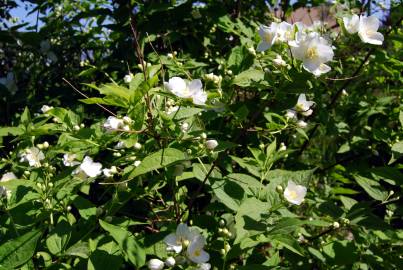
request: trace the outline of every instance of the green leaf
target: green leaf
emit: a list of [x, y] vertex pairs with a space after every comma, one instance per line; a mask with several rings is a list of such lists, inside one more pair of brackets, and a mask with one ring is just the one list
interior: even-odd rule
[[188, 118], [199, 113], [203, 111], [203, 109], [198, 108], [182, 107], [176, 112], [174, 112], [169, 115], [172, 119], [181, 120], [187, 118]]
[[357, 175], [355, 175], [354, 178], [359, 185], [374, 199], [376, 200], [383, 201], [388, 197], [388, 193], [387, 192], [382, 190], [381, 186], [377, 181], [373, 180]]
[[138, 176], [149, 172], [155, 170], [166, 167], [176, 162], [181, 161], [187, 159], [182, 151], [172, 148], [166, 148], [158, 151], [148, 156], [142, 160], [141, 164], [132, 171], [127, 179], [132, 179]]
[[334, 241], [324, 246], [323, 247], [323, 252], [326, 257], [328, 257], [327, 262], [328, 263], [334, 265], [347, 265], [351, 264], [357, 260], [358, 258], [356, 248], [354, 244], [354, 242], [347, 240], [344, 240], [340, 241]]
[[392, 150], [394, 152], [396, 152], [400, 154], [403, 154], [403, 141], [400, 141], [396, 143], [392, 145], [391, 151]]
[[261, 220], [261, 214], [268, 213], [268, 204], [261, 201], [257, 199], [252, 197], [253, 198], [248, 198], [242, 202], [235, 217], [235, 223], [236, 221], [235, 228], [237, 233], [236, 238], [234, 242], [235, 244], [240, 243], [242, 239], [258, 234], [266, 230], [266, 226], [258, 222]]
[[120, 269], [123, 262], [123, 260], [119, 246], [113, 241], [110, 241], [100, 246], [94, 251], [91, 254], [89, 258], [88, 263], [87, 270], [116, 270]]
[[101, 220], [99, 220], [101, 227], [110, 233], [110, 234], [119, 246], [121, 252], [126, 255], [127, 259], [135, 266], [139, 268], [145, 264], [146, 254], [144, 250], [137, 242], [134, 236], [129, 232], [123, 228], [107, 223]]
[[96, 206], [86, 199], [78, 195], [74, 197], [72, 198], [74, 198], [72, 203], [77, 207], [82, 218], [87, 219], [88, 219], [92, 216], [95, 216], [96, 214]]
[[214, 193], [217, 197], [219, 200], [221, 202], [230, 209], [234, 211], [238, 210], [242, 200], [243, 200], [245, 196], [245, 192], [243, 188], [241, 186], [234, 182], [230, 181], [215, 181], [213, 185], [211, 187]]
[[8, 136], [10, 135], [12, 136], [16, 136], [24, 134], [24, 130], [20, 127], [4, 127], [0, 128], [0, 137]]
[[21, 120], [20, 118], [21, 123], [25, 126], [28, 126], [29, 123], [31, 123], [31, 116], [28, 108], [26, 106], [22, 115], [21, 116]]
[[303, 250], [300, 246], [296, 239], [294, 237], [287, 235], [275, 235], [271, 237], [272, 241], [280, 245], [301, 256], [303, 256]]
[[7, 269], [12, 269], [18, 267], [26, 262], [34, 255], [37, 243], [41, 235], [41, 231], [35, 230], [27, 233], [14, 239], [8, 241], [0, 246], [0, 266], [1, 266]]
[[258, 83], [262, 83], [268, 87], [268, 83], [264, 81], [264, 75], [265, 75], [264, 71], [260, 70], [253, 69], [249, 69], [245, 71], [244, 71], [239, 74], [235, 76], [232, 83], [241, 87], [249, 87], [254, 85]]
[[63, 220], [59, 221], [55, 228], [46, 240], [46, 244], [50, 252], [55, 255], [60, 255], [64, 251], [69, 240], [71, 235], [71, 228], [67, 221], [66, 220]]

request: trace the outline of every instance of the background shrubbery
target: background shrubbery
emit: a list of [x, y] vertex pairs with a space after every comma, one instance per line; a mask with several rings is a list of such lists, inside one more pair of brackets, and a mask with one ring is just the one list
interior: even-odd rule
[[[267, 1], [64, 1], [0, 1], [0, 156], [1, 195], [0, 214], [0, 269], [145, 269], [152, 259], [166, 260], [170, 255], [176, 258], [174, 269], [207, 269], [208, 265], [196, 264], [186, 252], [186, 245], [194, 242], [190, 236], [180, 256], [166, 249], [168, 236], [185, 223], [204, 240], [212, 269], [401, 269], [403, 236], [401, 199], [403, 142], [402, 67], [402, 4], [393, 0], [387, 8], [380, 1], [304, 1], [275, 3]], [[308, 16], [323, 12], [327, 14], [326, 23], [316, 31], [334, 46], [334, 59], [326, 63], [332, 71], [316, 77], [301, 67], [301, 61], [294, 59], [287, 43], [276, 43], [266, 52], [255, 52], [261, 39], [258, 33], [259, 26], [286, 20], [292, 22], [300, 12]], [[379, 30], [386, 38], [381, 46], [363, 43], [358, 35], [348, 34], [341, 19], [353, 13], [378, 16], [383, 24]], [[201, 81], [208, 96], [206, 105], [194, 105], [191, 99], [180, 99], [163, 86], [172, 77]], [[312, 116], [297, 114], [302, 123], [286, 117], [302, 93], [314, 103]], [[308, 188], [305, 200], [299, 205], [290, 204], [283, 192], [291, 181]], [[38, 18], [36, 22], [22, 23], [11, 16], [12, 8], [26, 4]], [[151, 266], [158, 270], [159, 261], [153, 260]]]

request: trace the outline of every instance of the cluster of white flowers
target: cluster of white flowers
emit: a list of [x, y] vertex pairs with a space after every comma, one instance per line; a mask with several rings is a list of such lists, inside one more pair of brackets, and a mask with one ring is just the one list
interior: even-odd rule
[[188, 99], [192, 99], [193, 103], [197, 105], [205, 105], [207, 98], [207, 93], [203, 90], [203, 86], [201, 80], [197, 79], [189, 82], [179, 77], [171, 77], [168, 82], [164, 82], [164, 87], [172, 93], [178, 97]]
[[20, 154], [21, 160], [20, 158], [20, 162], [28, 162], [30, 166], [35, 167], [40, 167], [41, 165], [41, 161], [45, 159], [45, 155], [44, 154], [39, 148], [35, 147], [31, 147], [31, 148], [26, 149]]
[[344, 26], [348, 33], [353, 34], [358, 33], [358, 35], [363, 42], [375, 45], [382, 45], [384, 38], [382, 34], [378, 32], [379, 27], [380, 23], [378, 18], [374, 15], [367, 17], [363, 15], [359, 16], [355, 14], [350, 17], [343, 17]]
[[[270, 26], [260, 26], [259, 33], [262, 41], [258, 44], [257, 51], [261, 52], [268, 49], [277, 42], [287, 42], [291, 49], [292, 55], [294, 58], [302, 61], [304, 69], [316, 76], [318, 76], [331, 70], [331, 68], [324, 63], [326, 63], [332, 60], [334, 55], [333, 48], [327, 40], [321, 36], [316, 30], [319, 28], [317, 23], [310, 27], [307, 26], [299, 22], [292, 24], [285, 22], [278, 23], [272, 22]], [[277, 58], [274, 62], [276, 65], [283, 66], [285, 65], [281, 58]]]
[[304, 198], [307, 192], [307, 188], [301, 185], [297, 185], [296, 183], [292, 181], [288, 181], [288, 184], [285, 190], [284, 191], [284, 198], [289, 202], [296, 205], [300, 205], [304, 200]]
[[171, 233], [164, 238], [164, 241], [167, 246], [167, 250], [175, 252], [177, 254], [182, 253], [182, 255], [178, 255], [176, 259], [170, 256], [165, 262], [165, 263], [158, 259], [153, 259], [149, 261], [148, 265], [149, 269], [154, 270], [159, 270], [163, 269], [165, 265], [169, 267], [174, 266], [176, 262], [180, 263], [188, 262], [197, 264], [199, 270], [208, 270], [212, 267], [208, 262], [210, 258], [209, 254], [203, 249], [206, 244], [206, 240], [197, 230], [193, 228], [189, 228], [186, 224], [179, 224], [177, 228], [175, 233]]
[[300, 94], [298, 98], [297, 103], [294, 107], [294, 108], [287, 110], [286, 114], [285, 115], [287, 119], [296, 120], [297, 120], [297, 126], [301, 128], [306, 128], [307, 124], [304, 120], [298, 120], [298, 113], [304, 116], [310, 116], [313, 112], [312, 106], [316, 103], [312, 101], [308, 101], [305, 94]]
[[121, 119], [113, 116], [109, 116], [103, 125], [104, 128], [110, 131], [118, 130], [122, 130], [129, 131], [130, 129], [130, 124], [132, 123], [132, 119], [130, 117], [126, 116], [125, 116]]

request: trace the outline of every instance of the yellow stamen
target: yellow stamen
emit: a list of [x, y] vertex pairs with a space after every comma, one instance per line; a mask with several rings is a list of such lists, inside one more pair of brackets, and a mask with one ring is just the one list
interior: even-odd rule
[[309, 48], [306, 52], [306, 57], [310, 59], [313, 59], [317, 57], [318, 55], [316, 47], [311, 47], [313, 48]]

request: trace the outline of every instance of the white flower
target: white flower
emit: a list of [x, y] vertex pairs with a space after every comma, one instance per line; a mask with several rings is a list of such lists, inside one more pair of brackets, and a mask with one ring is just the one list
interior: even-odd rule
[[185, 224], [180, 223], [177, 227], [176, 233], [172, 233], [166, 236], [164, 239], [165, 244], [169, 247], [166, 249], [170, 251], [172, 250], [176, 252], [176, 253], [180, 253], [182, 251], [183, 245], [186, 246], [197, 236], [199, 235], [197, 231], [189, 229], [189, 227]]
[[284, 21], [277, 25], [277, 40], [283, 42], [287, 42], [293, 40], [294, 36], [294, 31], [295, 27], [292, 25]]
[[313, 71], [312, 73], [317, 77], [318, 77], [323, 74], [329, 72], [331, 69], [328, 65], [324, 64], [320, 64], [319, 68]]
[[377, 45], [382, 45], [384, 38], [382, 34], [378, 32], [377, 33], [379, 26], [380, 22], [376, 16], [373, 15], [368, 17], [362, 16], [360, 17], [358, 33], [359, 36], [364, 43], [367, 43]]
[[125, 125], [123, 120], [115, 117], [113, 116], [109, 116], [103, 125], [104, 128], [110, 130], [112, 130], [123, 129], [123, 128]]
[[288, 202], [292, 203], [293, 204], [300, 205], [304, 200], [307, 190], [307, 188], [301, 185], [298, 185], [292, 181], [288, 181], [288, 184], [285, 190], [284, 191], [284, 196]]
[[298, 120], [300, 121], [297, 121], [296, 125], [298, 126], [296, 127], [302, 128], [306, 128], [308, 124], [304, 121], [303, 120]]
[[296, 43], [297, 47], [291, 47], [292, 55], [297, 59], [303, 61], [303, 66], [305, 70], [314, 74], [321, 74], [330, 70], [330, 68], [325, 63], [332, 60], [334, 55], [333, 49], [327, 41], [316, 33], [312, 32], [303, 37]]
[[102, 164], [100, 163], [94, 162], [92, 158], [88, 156], [85, 156], [85, 157], [79, 168], [79, 170], [84, 172], [88, 177], [94, 177], [99, 176], [102, 172]]
[[218, 146], [218, 142], [215, 140], [208, 140], [207, 139], [206, 144], [207, 149], [212, 150], [213, 150]]
[[76, 157], [76, 154], [70, 154], [68, 153], [63, 155], [63, 164], [68, 167], [70, 167], [80, 164], [78, 161], [75, 161]]
[[[10, 172], [4, 174], [3, 175], [0, 180], [0, 182], [6, 182], [10, 180], [17, 179], [17, 178], [14, 173]], [[11, 191], [7, 189], [7, 188], [0, 185], [0, 197], [5, 196], [8, 198], [11, 196]]]
[[165, 265], [169, 267], [171, 267], [175, 266], [176, 262], [174, 258], [172, 257], [168, 257], [165, 261]]
[[43, 105], [41, 108], [42, 113], [44, 113], [44, 114], [48, 112], [49, 110], [53, 109], [53, 106]]
[[206, 243], [205, 239], [202, 235], [198, 235], [193, 239], [188, 247], [186, 252], [188, 259], [195, 263], [206, 263], [209, 259], [210, 258], [209, 254], [205, 251], [203, 249]]
[[288, 119], [297, 119], [297, 114], [295, 110], [291, 109], [290, 109], [286, 111], [285, 117]]
[[299, 113], [305, 116], [310, 116], [313, 112], [314, 111], [310, 108], [315, 104], [315, 102], [306, 100], [306, 95], [304, 94], [300, 94], [296, 105], [295, 106], [295, 110]]
[[211, 264], [209, 263], [203, 263], [198, 265], [198, 269], [196, 270], [210, 270], [211, 268]]
[[42, 151], [36, 147], [32, 147], [28, 149], [27, 149], [21, 154], [21, 158], [20, 162], [28, 162], [30, 166], [39, 167], [41, 166], [40, 160], [46, 159]]
[[202, 82], [198, 79], [188, 82], [179, 77], [171, 77], [168, 82], [164, 82], [164, 86], [171, 92], [175, 95], [181, 98], [192, 98], [194, 104], [199, 105], [205, 105], [207, 98], [207, 93], [203, 89]]
[[348, 33], [352, 34], [357, 33], [359, 29], [359, 25], [360, 19], [358, 15], [355, 14], [351, 17], [343, 17], [343, 20], [344, 26]]
[[282, 59], [281, 55], [276, 55], [276, 57], [277, 58], [273, 59], [273, 64], [276, 66], [280, 67], [285, 66], [287, 65], [285, 61]]
[[277, 38], [277, 30], [278, 24], [274, 22], [272, 22], [270, 26], [261, 25], [259, 30], [259, 34], [261, 38], [261, 42], [259, 43], [257, 47], [257, 51], [260, 52], [264, 51], [270, 48], [275, 42]]
[[151, 259], [148, 263], [148, 268], [151, 270], [160, 270], [164, 268], [164, 262], [158, 259]]
[[131, 82], [133, 78], [133, 74], [132, 73], [128, 73], [130, 74], [125, 75], [123, 79], [126, 84], [127, 82], [127, 84]]

